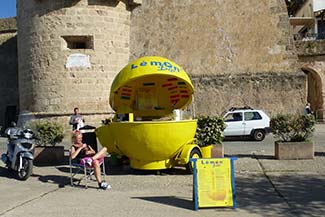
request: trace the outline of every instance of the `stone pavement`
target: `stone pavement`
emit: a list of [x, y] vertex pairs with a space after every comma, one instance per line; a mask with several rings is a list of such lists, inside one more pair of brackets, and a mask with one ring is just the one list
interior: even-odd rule
[[[66, 163], [55, 166], [34, 166], [34, 175], [26, 181], [18, 181], [7, 172], [2, 161], [0, 165], [0, 216], [22, 216], [26, 217], [43, 216], [49, 217], [60, 216], [141, 216], [145, 217], [158, 216], [254, 216], [324, 216], [325, 210], [325, 168], [324, 164], [325, 156], [325, 125], [318, 125], [314, 138], [315, 142], [315, 160], [273, 160], [272, 138], [268, 149], [262, 151], [249, 154], [234, 150], [227, 154], [239, 157], [235, 162], [235, 173], [237, 197], [237, 209], [227, 208], [220, 208], [193, 210], [192, 195], [192, 175], [186, 175], [182, 168], [177, 168], [160, 173], [135, 171], [126, 166], [120, 167], [110, 167], [108, 179], [112, 186], [111, 190], [105, 191], [97, 189], [96, 183], [92, 181], [90, 188], [74, 187], [69, 186], [69, 169]], [[0, 138], [0, 152], [3, 152], [5, 145], [5, 138]]]

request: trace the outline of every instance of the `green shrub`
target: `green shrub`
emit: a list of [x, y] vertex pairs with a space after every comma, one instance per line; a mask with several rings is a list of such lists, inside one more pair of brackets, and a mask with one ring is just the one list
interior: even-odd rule
[[36, 144], [41, 146], [45, 146], [49, 145], [54, 146], [59, 143], [61, 143], [64, 137], [64, 129], [62, 125], [56, 122], [45, 120], [35, 120], [28, 123], [27, 126], [34, 132], [35, 136]]
[[286, 114], [280, 114], [271, 118], [271, 125], [273, 134], [276, 139], [283, 142], [295, 142], [306, 141], [310, 138], [311, 138], [315, 129], [315, 126], [316, 122], [314, 116], [310, 115]]
[[224, 130], [226, 126], [223, 118], [216, 116], [200, 116], [197, 122], [196, 137], [198, 140], [201, 147], [210, 145], [215, 144], [221, 144], [223, 140], [223, 130]]

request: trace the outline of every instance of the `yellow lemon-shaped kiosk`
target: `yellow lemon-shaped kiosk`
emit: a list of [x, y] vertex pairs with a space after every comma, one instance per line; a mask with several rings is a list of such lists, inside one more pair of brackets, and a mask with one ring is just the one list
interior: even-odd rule
[[154, 56], [149, 56], [140, 58], [130, 63], [121, 70], [112, 83], [110, 94], [110, 104], [117, 114], [126, 114], [129, 116], [128, 121], [115, 121], [96, 129], [96, 133], [100, 142], [103, 146], [107, 147], [109, 152], [127, 156], [130, 160], [131, 167], [137, 169], [160, 169], [171, 168], [180, 162], [187, 163], [188, 159], [183, 160], [196, 145], [189, 147], [184, 147], [192, 142], [195, 135], [196, 127], [196, 120], [169, 120], [175, 109], [183, 109], [191, 102], [194, 89], [189, 77], [183, 69], [175, 63], [165, 58]]

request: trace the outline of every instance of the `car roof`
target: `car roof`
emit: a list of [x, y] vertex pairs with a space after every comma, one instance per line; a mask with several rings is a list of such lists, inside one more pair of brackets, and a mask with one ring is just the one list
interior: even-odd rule
[[238, 112], [241, 111], [239, 112], [249, 111], [253, 111], [264, 112], [262, 110], [250, 108], [251, 107], [247, 108], [243, 107], [245, 108], [232, 108], [227, 111], [225, 112], [227, 113], [234, 112]]
[[254, 109], [249, 110], [247, 109], [240, 109], [236, 110], [227, 111], [230, 112], [243, 111], [260, 111], [262, 110]]
[[228, 110], [228, 111], [243, 110], [253, 110], [253, 108], [249, 106], [245, 106], [243, 107], [232, 107], [229, 109]]

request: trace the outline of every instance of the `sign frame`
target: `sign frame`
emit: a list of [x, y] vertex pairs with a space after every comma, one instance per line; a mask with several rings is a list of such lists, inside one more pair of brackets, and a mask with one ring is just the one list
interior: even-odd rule
[[[235, 182], [234, 165], [234, 161], [238, 159], [236, 158], [192, 158], [191, 157], [190, 162], [193, 162], [193, 189], [194, 209], [197, 211], [199, 208], [199, 194], [198, 177], [198, 173], [197, 168], [198, 170], [197, 163], [199, 161], [222, 161], [226, 159], [229, 159], [230, 167], [230, 179], [232, 180], [229, 180], [231, 185], [232, 193], [232, 200], [233, 204], [232, 206], [235, 210], [236, 206], [236, 189]], [[215, 205], [217, 206], [210, 206], [211, 208], [214, 207], [227, 207], [225, 206], [221, 206]]]

